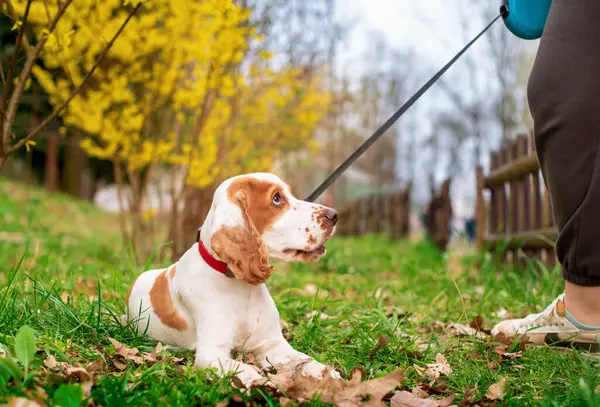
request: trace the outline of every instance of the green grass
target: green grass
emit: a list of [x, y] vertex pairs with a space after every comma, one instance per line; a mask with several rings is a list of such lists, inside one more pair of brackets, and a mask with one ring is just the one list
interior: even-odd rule
[[[456, 394], [456, 404], [470, 388], [479, 400], [491, 384], [507, 378], [505, 397], [495, 405], [600, 406], [596, 389], [600, 384], [598, 360], [588, 353], [544, 347], [526, 349], [520, 359], [501, 361], [492, 338], [452, 337], [443, 325], [452, 322], [467, 323], [477, 316], [482, 315], [486, 329], [499, 319], [495, 314], [503, 308], [518, 315], [541, 310], [563, 289], [559, 270], [548, 270], [533, 263], [520, 270], [497, 266], [486, 260], [478, 270], [476, 256], [463, 256], [460, 267], [437, 253], [427, 243], [389, 242], [384, 237], [372, 236], [353, 239], [336, 238], [328, 244], [329, 255], [315, 264], [279, 264], [268, 286], [288, 327], [292, 346], [336, 367], [346, 377], [354, 367], [362, 367], [368, 378], [379, 377], [399, 367], [407, 369], [402, 387], [410, 388], [422, 382], [414, 367], [434, 362], [437, 352], [445, 355], [454, 373], [439, 380], [445, 395]], [[0, 348], [13, 354], [14, 337], [22, 325], [30, 325], [36, 332], [36, 353], [29, 369], [30, 375], [17, 383], [0, 379], [0, 405], [10, 396], [31, 396], [33, 388], [42, 388], [50, 405], [65, 394], [54, 394], [63, 383], [74, 380], [45, 368], [42, 361], [52, 355], [60, 362], [85, 365], [115, 353], [107, 338], [150, 352], [156, 343], [120, 323], [128, 287], [141, 270], [134, 266], [126, 247], [121, 246], [116, 218], [81, 202], [0, 180]], [[112, 370], [95, 376], [91, 396], [97, 405], [123, 406], [160, 405], [212, 405], [233, 395], [265, 405], [276, 405], [280, 402], [261, 390], [243, 396], [225, 380], [217, 380], [210, 372], [194, 371], [192, 353], [170, 348], [166, 352], [185, 359], [177, 365], [169, 358], [150, 367], [130, 363], [123, 372]], [[381, 336], [390, 341], [374, 353]]]

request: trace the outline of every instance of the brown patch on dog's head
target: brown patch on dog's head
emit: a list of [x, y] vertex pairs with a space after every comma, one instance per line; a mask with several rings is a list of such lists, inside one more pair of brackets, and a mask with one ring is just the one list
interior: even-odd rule
[[[245, 206], [245, 210], [257, 231], [261, 234], [277, 221], [290, 207], [286, 194], [284, 186], [278, 183], [249, 177], [243, 177], [234, 181], [228, 188], [228, 198], [242, 208], [241, 201]], [[280, 204], [274, 205], [275, 196], [279, 196], [279, 200]]]
[[268, 250], [262, 239], [261, 235], [273, 225], [290, 207], [287, 195], [287, 188], [284, 184], [248, 177], [242, 177], [233, 181], [227, 190], [227, 199], [237, 205], [241, 212], [241, 220], [239, 225], [233, 226], [223, 226], [212, 233], [211, 246], [214, 251], [228, 266], [236, 278], [240, 279], [254, 285], [264, 283], [272, 273], [273, 268], [269, 263]]
[[290, 206], [284, 191], [284, 186], [276, 183], [249, 177], [243, 177], [236, 180], [228, 187], [227, 194], [229, 200], [237, 205], [241, 212], [241, 220], [239, 225], [233, 226], [223, 226], [212, 233], [211, 246], [214, 251], [228, 266], [236, 278], [254, 285], [264, 283], [271, 275], [273, 268], [269, 263], [268, 250], [262, 239], [261, 234], [271, 226]]
[[176, 265], [173, 265], [170, 270], [169, 273], [171, 280], [175, 277], [176, 271]]
[[149, 295], [152, 308], [154, 312], [163, 324], [173, 329], [180, 331], [186, 330], [188, 326], [186, 320], [181, 315], [176, 308], [170, 294], [169, 284], [169, 280], [166, 269], [157, 276], [151, 289]]

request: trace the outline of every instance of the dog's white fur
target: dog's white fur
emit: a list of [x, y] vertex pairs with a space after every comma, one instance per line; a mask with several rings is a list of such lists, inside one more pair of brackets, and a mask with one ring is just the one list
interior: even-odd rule
[[[249, 283], [239, 278], [229, 278], [210, 267], [202, 258], [196, 243], [173, 265], [167, 269], [149, 270], [140, 275], [133, 285], [128, 303], [130, 320], [135, 321], [138, 331], [164, 343], [196, 350], [195, 366], [199, 368], [216, 368], [220, 374], [236, 373], [246, 387], [262, 377], [253, 366], [232, 359], [232, 350], [239, 350], [252, 353], [257, 363], [264, 367], [291, 362], [309, 357], [291, 347], [282, 335], [278, 310], [264, 283]], [[211, 208], [202, 227], [201, 240], [208, 251], [217, 259], [221, 260], [213, 248], [213, 235], [224, 228], [244, 227], [244, 210], [231, 196], [229, 189], [233, 183], [253, 179], [263, 183], [272, 183], [289, 205], [272, 224], [261, 233], [260, 237], [271, 258], [292, 261], [306, 261], [315, 260], [323, 254], [322, 244], [334, 233], [335, 222], [322, 215], [330, 208], [296, 199], [286, 184], [273, 174], [255, 173], [231, 178], [222, 183], [215, 192]], [[325, 366], [314, 360], [303, 366], [302, 374], [320, 377], [326, 372]], [[152, 303], [151, 294], [159, 278], [165, 286], [162, 300]], [[315, 250], [316, 255], [306, 256], [296, 250], [307, 252]], [[329, 375], [340, 377], [336, 370], [330, 370]], [[153, 309], [159, 301], [161, 307], [170, 309]]]

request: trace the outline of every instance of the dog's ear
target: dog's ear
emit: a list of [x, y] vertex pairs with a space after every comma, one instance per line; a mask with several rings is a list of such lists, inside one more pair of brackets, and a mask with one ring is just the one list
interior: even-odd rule
[[248, 213], [248, 194], [241, 188], [231, 199], [234, 203], [216, 206], [214, 215], [212, 229], [211, 246], [216, 255], [220, 257], [228, 266], [236, 278], [254, 285], [264, 283], [272, 273], [273, 267], [269, 263], [268, 251], [261, 236]]

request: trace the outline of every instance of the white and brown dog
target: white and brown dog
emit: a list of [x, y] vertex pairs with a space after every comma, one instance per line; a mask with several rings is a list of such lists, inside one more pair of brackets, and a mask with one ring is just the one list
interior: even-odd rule
[[[195, 366], [201, 368], [216, 368], [220, 374], [234, 373], [247, 386], [262, 377], [252, 366], [232, 359], [232, 350], [251, 352], [262, 367], [288, 363], [309, 357], [290, 346], [282, 334], [278, 311], [264, 283], [274, 270], [268, 259], [305, 262], [317, 260], [325, 254], [324, 244], [334, 233], [337, 215], [334, 209], [296, 199], [286, 184], [273, 174], [255, 173], [231, 178], [222, 183], [215, 192], [211, 208], [201, 229], [200, 242], [195, 244], [174, 264], [166, 269], [149, 270], [140, 275], [131, 288], [128, 304], [130, 320], [134, 321], [138, 330], [163, 343], [195, 350]], [[302, 374], [321, 377], [326, 370], [324, 365], [313, 360], [303, 366]], [[336, 371], [330, 369], [329, 375], [340, 377]]]

